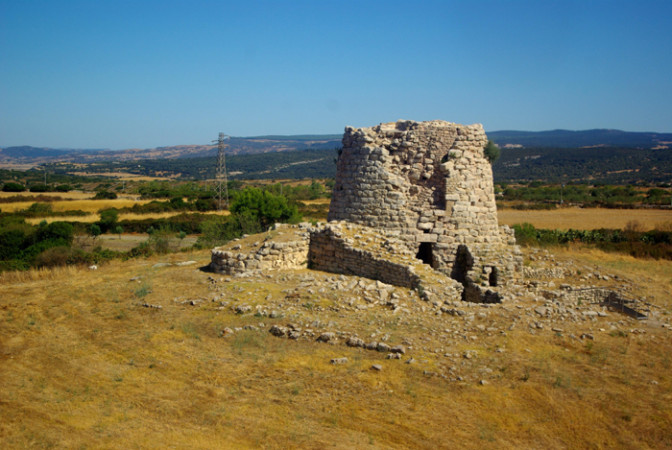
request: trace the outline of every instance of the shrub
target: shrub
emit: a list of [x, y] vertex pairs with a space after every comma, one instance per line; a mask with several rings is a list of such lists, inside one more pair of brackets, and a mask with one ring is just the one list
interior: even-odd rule
[[484, 149], [484, 154], [488, 161], [492, 164], [499, 158], [501, 153], [499, 148], [493, 141], [489, 140]]
[[104, 190], [100, 190], [102, 191], [97, 192], [95, 196], [93, 198], [94, 200], [109, 199], [117, 199], [117, 194], [113, 192], [111, 192]]
[[30, 205], [26, 210], [22, 211], [26, 217], [42, 217], [51, 215], [53, 211], [52, 205], [48, 203], [43, 203], [37, 202]]
[[118, 218], [118, 213], [117, 209], [113, 208], [104, 209], [99, 211], [100, 215], [100, 219], [99, 224], [102, 232], [106, 232], [112, 229], [116, 226]]
[[101, 229], [99, 225], [94, 223], [89, 226], [89, 230], [88, 231], [90, 235], [94, 238], [94, 240], [102, 233]]
[[21, 252], [25, 245], [27, 240], [27, 236], [22, 229], [14, 228], [16, 229], [9, 229], [0, 231], [0, 260], [5, 260], [14, 259], [20, 257]]
[[47, 192], [49, 191], [49, 187], [47, 185], [43, 184], [36, 184], [31, 186], [30, 185], [29, 191], [32, 192], [42, 193], [43, 192]]
[[237, 215], [246, 222], [250, 220], [259, 222], [262, 229], [266, 229], [272, 224], [276, 222], [298, 222], [300, 219], [296, 206], [289, 206], [285, 197], [280, 195], [276, 195], [269, 192], [256, 188], [247, 188], [237, 193], [230, 209], [233, 214]]
[[91, 255], [80, 249], [76, 249], [66, 246], [55, 246], [57, 247], [48, 248], [36, 256], [34, 265], [38, 267], [47, 267], [62, 266], [72, 264], [90, 264], [92, 261]]
[[24, 185], [17, 183], [13, 182], [9, 182], [4, 184], [2, 190], [5, 192], [24, 192], [26, 189]]
[[65, 245], [71, 245], [74, 237], [74, 228], [70, 223], [57, 221], [49, 224], [44, 224], [44, 222], [38, 226], [38, 229], [36, 235], [38, 241], [54, 241], [61, 242]]

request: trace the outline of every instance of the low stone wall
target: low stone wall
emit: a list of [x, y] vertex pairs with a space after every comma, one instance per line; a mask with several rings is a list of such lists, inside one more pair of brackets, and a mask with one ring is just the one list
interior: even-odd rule
[[396, 238], [382, 235], [377, 229], [345, 222], [331, 222], [321, 227], [312, 229], [310, 235], [309, 268], [343, 274], [360, 276], [398, 286], [415, 289], [423, 300], [439, 305], [461, 299], [464, 287], [455, 280], [423, 263], [407, 250], [404, 244]]
[[253, 244], [251, 249], [243, 249], [240, 244], [234, 245], [229, 249], [219, 247], [212, 250], [210, 268], [214, 272], [230, 275], [241, 274], [252, 271], [262, 271], [269, 270], [306, 268], [308, 253], [308, 233], [304, 230], [295, 232], [290, 239], [283, 241], [268, 240], [258, 245]]
[[360, 276], [381, 281], [388, 284], [411, 288], [416, 287], [420, 281], [419, 276], [415, 274], [411, 265], [398, 263], [378, 256], [371, 252], [354, 246], [334, 228], [328, 225], [324, 227], [311, 230], [310, 237], [309, 258], [309, 268], [335, 273]]

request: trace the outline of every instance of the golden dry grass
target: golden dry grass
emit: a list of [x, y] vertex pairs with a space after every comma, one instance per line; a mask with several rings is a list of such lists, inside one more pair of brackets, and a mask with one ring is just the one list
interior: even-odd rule
[[[267, 332], [269, 325], [301, 320], [309, 311], [286, 304], [283, 290], [296, 287], [289, 273], [280, 273], [272, 279], [234, 279], [213, 285], [208, 274], [194, 269], [210, 261], [207, 251], [123, 262], [115, 261], [95, 271], [74, 268], [0, 275], [0, 440], [5, 448], [45, 447], [326, 448], [668, 448], [672, 437], [672, 344], [669, 330], [655, 328], [622, 317], [609, 317], [589, 326], [597, 338], [588, 342], [550, 332], [531, 334], [522, 325], [475, 340], [455, 340], [448, 352], [478, 351], [478, 359], [447, 358], [429, 351], [411, 350], [415, 365], [384, 359], [384, 354], [347, 347], [275, 338]], [[337, 292], [335, 298], [313, 294], [326, 307], [319, 319], [362, 326], [421, 342], [434, 340], [447, 328], [461, 329], [455, 318], [420, 315], [405, 322], [382, 310], [351, 313], [328, 310], [346, 293]], [[616, 258], [592, 251], [567, 252], [558, 258], [575, 258], [576, 265], [606, 264], [620, 270], [646, 274], [652, 282], [666, 278], [672, 265]], [[229, 307], [236, 304], [264, 304], [270, 295], [284, 305], [284, 313], [296, 318], [275, 319], [234, 314]], [[499, 307], [486, 318], [475, 318], [476, 323], [500, 328], [518, 313]], [[611, 335], [596, 329], [619, 321], [647, 330], [646, 334]], [[425, 373], [440, 370], [442, 364], [455, 365], [471, 382], [453, 382]], [[152, 267], [156, 262], [195, 259], [199, 264], [183, 267]], [[264, 329], [237, 331], [228, 337], [219, 337], [223, 327], [259, 326], [264, 321]], [[489, 385], [480, 386], [475, 382], [484, 368], [494, 371]], [[350, 360], [344, 365], [328, 364], [331, 358], [345, 356]], [[182, 302], [186, 299], [205, 300], [195, 306]], [[140, 306], [145, 302], [162, 306], [162, 310]], [[371, 371], [371, 364], [382, 364], [383, 371]], [[296, 276], [303, 277], [311, 272], [300, 270]]]
[[80, 176], [100, 176], [104, 177], [117, 178], [121, 180], [138, 181], [171, 180], [176, 178], [180, 175], [176, 174], [169, 176], [149, 176], [136, 174], [125, 172], [87, 172], [84, 171], [80, 172], [71, 172]]
[[92, 198], [96, 194], [88, 192], [74, 191], [61, 193], [57, 192], [47, 192], [43, 193], [23, 192], [16, 193], [8, 192], [0, 192], [0, 198], [14, 197], [19, 196], [19, 197], [23, 196], [27, 197], [41, 195], [39, 196], [55, 197], [59, 197], [63, 199], [75, 199], [79, 200]]
[[320, 199], [308, 200], [301, 200], [301, 203], [308, 205], [329, 205], [331, 200], [328, 198], [318, 198]]
[[[90, 215], [84, 216], [64, 216], [40, 218], [27, 218], [26, 222], [34, 225], [44, 221], [48, 223], [56, 221], [66, 221], [88, 223], [96, 222], [100, 220], [99, 214], [95, 213], [91, 213]], [[153, 213], [140, 214], [132, 213], [121, 213], [117, 216], [119, 221], [126, 220], [164, 219], [185, 213], [180, 211], [175, 212]], [[213, 211], [204, 214], [215, 216], [226, 216], [230, 214], [230, 212], [226, 210], [221, 211]]]
[[549, 229], [582, 229], [587, 230], [604, 228], [613, 229], [624, 229], [629, 222], [636, 221], [646, 230], [650, 230], [672, 220], [672, 210], [638, 209], [612, 209], [590, 208], [564, 208], [555, 210], [524, 210], [504, 209], [498, 211], [499, 223], [508, 225], [521, 224], [527, 222], [538, 228]]
[[666, 260], [657, 260], [637, 258], [621, 253], [606, 252], [581, 244], [568, 244], [570, 245], [553, 247], [552, 252], [561, 260], [571, 261], [579, 260], [586, 264], [608, 270], [625, 279], [633, 279], [638, 280], [638, 288], [636, 293], [644, 297], [649, 297], [660, 306], [672, 311], [672, 270], [672, 261]]
[[[59, 212], [71, 210], [79, 210], [92, 213], [107, 208], [118, 208], [131, 207], [136, 204], [146, 204], [152, 200], [143, 200], [132, 198], [122, 198], [115, 199], [97, 200], [89, 199], [77, 199], [49, 202], [54, 212]], [[26, 209], [35, 202], [30, 201], [28, 202], [17, 202], [0, 204], [0, 208], [4, 211], [11, 212]]]

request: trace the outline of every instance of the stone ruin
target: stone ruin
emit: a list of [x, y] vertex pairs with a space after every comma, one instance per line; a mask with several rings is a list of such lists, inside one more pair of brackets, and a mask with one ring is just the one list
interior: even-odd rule
[[[336, 180], [328, 220], [355, 223], [375, 229], [381, 234], [392, 238], [423, 262], [463, 284], [467, 299], [472, 301], [473, 285], [499, 286], [515, 279], [522, 271], [522, 258], [511, 228], [498, 224], [491, 165], [483, 152], [488, 139], [480, 124], [466, 126], [442, 121], [419, 122], [399, 121], [368, 128], [346, 128], [343, 140], [343, 148], [338, 160]], [[311, 259], [319, 268], [319, 261]]]
[[[415, 288], [432, 285], [433, 294], [461, 295], [463, 300], [489, 303], [501, 301], [496, 288], [516, 280], [522, 273], [522, 257], [511, 228], [498, 225], [491, 165], [483, 152], [488, 139], [480, 123], [467, 126], [443, 121], [399, 121], [368, 128], [346, 128], [337, 164], [337, 172], [327, 224], [302, 232], [292, 245], [292, 268], [302, 260], [312, 269], [362, 276], [397, 285]], [[282, 252], [268, 245], [246, 256], [214, 248], [211, 267], [216, 271], [230, 274], [256, 268], [281, 267]], [[445, 274], [442, 281], [430, 282], [428, 272]], [[306, 255], [305, 261], [298, 253]]]

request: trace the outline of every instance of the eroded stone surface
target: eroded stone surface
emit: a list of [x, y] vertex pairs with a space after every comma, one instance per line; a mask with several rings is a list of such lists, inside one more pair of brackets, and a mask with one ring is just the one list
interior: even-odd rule
[[483, 153], [488, 138], [480, 124], [466, 126], [443, 121], [418, 122], [399, 121], [368, 128], [346, 128], [343, 140], [343, 149], [339, 158], [335, 185], [328, 219], [355, 223], [375, 229], [382, 235], [394, 239], [409, 252], [436, 269], [461, 282], [469, 293], [479, 291], [478, 285], [500, 286], [522, 275], [522, 258], [511, 228], [498, 226], [491, 165]]
[[[425, 301], [451, 300], [456, 297], [473, 302], [498, 303], [502, 299], [497, 289], [522, 277], [522, 257], [511, 228], [498, 226], [491, 167], [483, 152], [488, 140], [480, 124], [466, 126], [442, 121], [421, 122], [400, 121], [367, 128], [346, 127], [327, 224], [308, 230], [306, 225], [298, 227], [293, 238], [283, 241], [270, 239], [247, 248], [237, 243], [231, 250], [213, 249], [211, 268], [218, 273], [244, 275], [256, 270], [301, 268], [307, 261], [310, 268], [332, 272], [366, 277], [393, 285], [418, 289]], [[437, 271], [445, 276], [437, 278]]]

